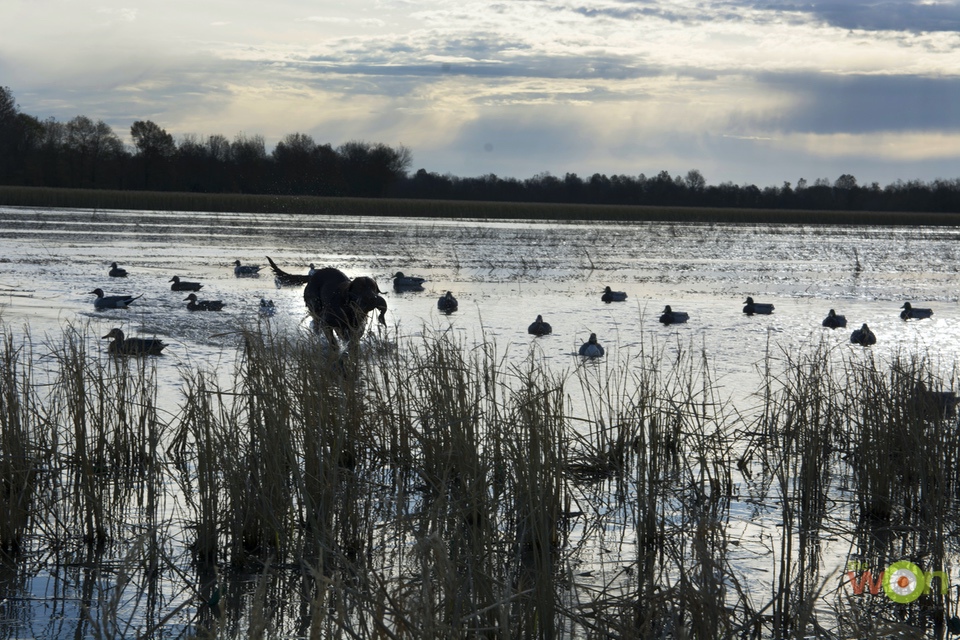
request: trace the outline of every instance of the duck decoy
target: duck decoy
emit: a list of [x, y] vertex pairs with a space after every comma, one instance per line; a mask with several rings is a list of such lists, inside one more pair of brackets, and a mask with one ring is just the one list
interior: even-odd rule
[[240, 259], [234, 262], [234, 272], [236, 277], [258, 277], [261, 267], [257, 265], [241, 265]]
[[221, 311], [225, 305], [222, 301], [200, 300], [199, 301], [195, 293], [191, 293], [188, 297], [183, 300], [189, 301], [187, 307], [188, 311]]
[[833, 329], [840, 328], [844, 328], [848, 325], [845, 316], [836, 314], [835, 309], [830, 309], [827, 316], [822, 322], [822, 326]]
[[910, 302], [905, 302], [901, 308], [902, 310], [900, 314], [901, 319], [905, 320], [914, 319], [925, 319], [930, 318], [933, 314], [932, 309], [926, 308], [913, 308]]
[[276, 309], [273, 301], [261, 298], [259, 306], [259, 314], [264, 317], [271, 317], [275, 315]]
[[685, 312], [673, 311], [670, 305], [666, 305], [663, 312], [658, 320], [665, 325], [680, 323], [685, 323], [689, 318], [689, 314]]
[[535, 320], [528, 328], [528, 333], [533, 335], [540, 336], [548, 335], [552, 333], [552, 329], [551, 325], [542, 319], [542, 315], [538, 315]]
[[126, 269], [120, 268], [116, 262], [113, 262], [110, 269], [108, 273], [109, 277], [127, 277], [128, 273], [127, 273]]
[[142, 296], [120, 295], [106, 296], [101, 288], [97, 288], [89, 293], [98, 296], [94, 302], [94, 307], [99, 310], [108, 309], [126, 309], [130, 303]]
[[310, 276], [314, 275], [314, 274], [317, 270], [314, 263], [310, 263], [308, 266], [308, 275]]
[[860, 328], [853, 331], [850, 338], [851, 343], [858, 344], [862, 346], [870, 346], [876, 344], [876, 335], [871, 331], [865, 322]]
[[118, 328], [114, 328], [106, 335], [101, 339], [113, 339], [108, 348], [108, 352], [113, 355], [161, 355], [162, 351], [167, 345], [157, 338], [125, 338], [122, 330]]
[[743, 309], [743, 313], [750, 315], [758, 314], [763, 315], [770, 315], [774, 310], [774, 305], [770, 303], [755, 303], [752, 297], [747, 297]]
[[956, 410], [960, 400], [954, 391], [930, 391], [923, 381], [917, 381], [911, 397], [912, 407], [916, 413], [924, 419], [935, 420], [956, 417]]
[[169, 282], [173, 283], [170, 290], [179, 292], [182, 291], [199, 291], [203, 285], [201, 283], [195, 282], [181, 281], [179, 276], [174, 275]]
[[394, 276], [393, 281], [393, 287], [396, 292], [415, 292], [424, 290], [423, 284], [426, 280], [424, 278], [413, 276], [405, 276], [402, 272], [398, 271]]
[[582, 356], [592, 358], [602, 357], [604, 354], [604, 348], [597, 341], [597, 337], [595, 333], [591, 333], [587, 342], [582, 345], [579, 350], [579, 355]]
[[[316, 270], [313, 264], [310, 264], [310, 270], [308, 274], [304, 275], [290, 273], [283, 270], [268, 256], [266, 256], [269, 264], [274, 274], [275, 283], [278, 288], [285, 286], [301, 286], [305, 285], [309, 282], [310, 278]], [[239, 261], [237, 261], [238, 268], [239, 268]]]
[[451, 292], [447, 291], [445, 295], [439, 298], [437, 306], [442, 313], [450, 314], [458, 310], [458, 302]]
[[601, 297], [601, 300], [606, 303], [624, 301], [628, 298], [626, 292], [618, 291], [612, 291], [610, 286], [606, 286], [604, 292]]

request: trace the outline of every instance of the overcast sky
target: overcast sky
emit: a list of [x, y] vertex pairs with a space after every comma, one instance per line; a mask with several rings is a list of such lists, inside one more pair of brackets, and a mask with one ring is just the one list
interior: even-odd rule
[[711, 185], [727, 181], [764, 186], [852, 174], [862, 183], [960, 178], [960, 2], [735, 0], [714, 2], [683, 0], [513, 0], [501, 3], [466, 0], [352, 0], [351, 4], [321, 0], [0, 0], [0, 85], [9, 86], [24, 113], [65, 122], [79, 114], [107, 122], [126, 141], [134, 120], [152, 120], [179, 139], [186, 134], [263, 135], [269, 152], [285, 134], [300, 132], [335, 146], [354, 139], [405, 146], [412, 150], [413, 168], [468, 177], [486, 174], [526, 178], [541, 172], [590, 174], [682, 174], [697, 168]]

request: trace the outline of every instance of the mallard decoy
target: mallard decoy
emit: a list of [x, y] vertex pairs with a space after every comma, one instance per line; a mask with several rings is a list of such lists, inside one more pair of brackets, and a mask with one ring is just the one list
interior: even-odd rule
[[273, 301], [261, 298], [259, 306], [259, 314], [264, 317], [271, 317], [275, 315], [276, 309], [275, 305]]
[[533, 335], [540, 336], [548, 335], [552, 333], [552, 329], [551, 325], [542, 319], [542, 315], [538, 315], [535, 320], [528, 328], [528, 333]]
[[108, 352], [113, 355], [161, 355], [162, 351], [167, 345], [157, 338], [125, 338], [122, 330], [118, 328], [114, 328], [106, 335], [102, 339], [113, 339], [108, 348]]
[[173, 283], [170, 290], [179, 292], [182, 291], [198, 291], [204, 286], [200, 283], [196, 282], [181, 281], [179, 276], [174, 275], [169, 282]]
[[128, 273], [125, 269], [118, 267], [118, 263], [113, 262], [110, 269], [108, 273], [109, 277], [127, 277]]
[[624, 301], [628, 298], [626, 292], [618, 291], [612, 291], [610, 286], [606, 286], [600, 300], [606, 303]]
[[927, 388], [923, 381], [917, 381], [911, 397], [912, 407], [918, 415], [927, 420], [935, 420], [955, 417], [957, 407], [960, 402], [956, 393], [951, 391], [932, 391]]
[[743, 313], [750, 315], [758, 314], [763, 315], [769, 315], [773, 313], [774, 309], [774, 305], [770, 303], [755, 303], [752, 297], [747, 297], [743, 309]]
[[451, 292], [447, 291], [445, 295], [438, 300], [438, 308], [442, 313], [450, 314], [458, 310], [458, 302]]
[[826, 318], [822, 322], [822, 326], [833, 329], [840, 328], [844, 328], [848, 325], [845, 316], [836, 314], [835, 309], [830, 309]]
[[106, 296], [101, 288], [97, 288], [89, 293], [98, 296], [94, 301], [94, 307], [99, 310], [108, 309], [126, 309], [130, 303], [142, 296], [120, 295]]
[[261, 267], [256, 265], [242, 265], [239, 259], [234, 262], [234, 272], [236, 277], [258, 277]]
[[597, 341], [597, 337], [595, 333], [591, 333], [587, 342], [582, 345], [579, 350], [579, 355], [582, 356], [592, 358], [602, 357], [604, 354], [604, 348]]
[[865, 322], [860, 328], [853, 331], [850, 338], [851, 343], [858, 344], [862, 346], [870, 346], [876, 344], [876, 335], [871, 331]]
[[183, 300], [189, 301], [187, 307], [188, 311], [221, 311], [225, 305], [222, 301], [198, 300], [198, 299], [195, 293], [191, 293], [188, 297]]
[[666, 325], [672, 324], [683, 323], [687, 322], [689, 318], [689, 314], [685, 312], [673, 311], [670, 305], [666, 305], [659, 319], [660, 322]]
[[[293, 274], [285, 271], [278, 267], [274, 261], [269, 256], [265, 256], [274, 274], [275, 283], [278, 288], [285, 286], [301, 286], [305, 285], [309, 282], [310, 278], [316, 270], [311, 262], [309, 273], [305, 275]], [[239, 265], [239, 261], [237, 261], [236, 265]]]
[[903, 310], [900, 315], [901, 319], [905, 320], [914, 319], [925, 319], [930, 318], [933, 314], [932, 309], [926, 308], [913, 308], [910, 302], [905, 302], [901, 308]]
[[424, 291], [423, 283], [427, 280], [423, 278], [412, 276], [406, 276], [401, 272], [397, 271], [393, 279], [393, 287], [396, 292], [407, 292]]

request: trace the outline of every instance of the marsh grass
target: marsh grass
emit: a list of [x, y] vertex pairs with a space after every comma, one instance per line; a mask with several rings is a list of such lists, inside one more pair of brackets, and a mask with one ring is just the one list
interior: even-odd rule
[[954, 226], [960, 223], [960, 214], [948, 213], [838, 211], [751, 209], [667, 206], [566, 204], [468, 201], [256, 195], [227, 193], [211, 194], [194, 193], [43, 188], [0, 185], [0, 205], [57, 208], [112, 209], [130, 210], [308, 214], [312, 215], [377, 216], [496, 219], [529, 219], [690, 222], [775, 223], [842, 225], [858, 224], [881, 225], [931, 225]]
[[[58, 635], [152, 637], [171, 624], [194, 637], [352, 637], [649, 638], [870, 637], [891, 629], [940, 636], [955, 604], [937, 589], [906, 606], [873, 595], [853, 596], [824, 558], [837, 556], [880, 567], [904, 558], [936, 571], [956, 560], [958, 461], [957, 423], [929, 392], [950, 387], [922, 358], [900, 358], [884, 363], [819, 347], [803, 353], [769, 352], [755, 410], [736, 409], [722, 396], [703, 350], [642, 340], [640, 351], [552, 373], [534, 348], [526, 358], [508, 359], [490, 342], [468, 345], [443, 330], [391, 344], [374, 337], [338, 353], [312, 335], [276, 335], [258, 326], [245, 329], [233, 372], [183, 367], [178, 410], [170, 414], [159, 412], [156, 369], [164, 360], [105, 357], [83, 328], [69, 327], [41, 358], [6, 337], [0, 354], [3, 508], [4, 557], [20, 577], [42, 560], [80, 602], [76, 630]], [[760, 540], [736, 532], [746, 504], [756, 504]], [[0, 583], [3, 589], [26, 589], [27, 578]], [[0, 625], [0, 637], [16, 636], [19, 628]], [[29, 605], [29, 600], [9, 591], [0, 596]]]

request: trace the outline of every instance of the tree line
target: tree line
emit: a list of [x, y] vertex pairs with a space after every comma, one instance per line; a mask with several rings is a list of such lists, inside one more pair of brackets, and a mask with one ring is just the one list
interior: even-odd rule
[[413, 155], [408, 148], [353, 140], [335, 147], [315, 142], [311, 136], [299, 132], [286, 135], [268, 154], [263, 136], [239, 134], [231, 140], [222, 135], [184, 135], [179, 141], [157, 124], [148, 120], [134, 121], [129, 134], [134, 146], [128, 148], [108, 124], [80, 115], [63, 124], [52, 118], [43, 121], [20, 110], [9, 88], [0, 86], [0, 185], [286, 195], [341, 196], [564, 203], [832, 210], [960, 212], [960, 178], [927, 181], [897, 181], [882, 188], [878, 183], [861, 186], [853, 175], [845, 174], [832, 181], [824, 178], [761, 188], [727, 182], [711, 186], [697, 169], [673, 176], [665, 170], [651, 176], [593, 174], [586, 179], [570, 172], [561, 178], [545, 172], [526, 179], [504, 178], [492, 174], [476, 177], [462, 177], [419, 170], [409, 175]]

